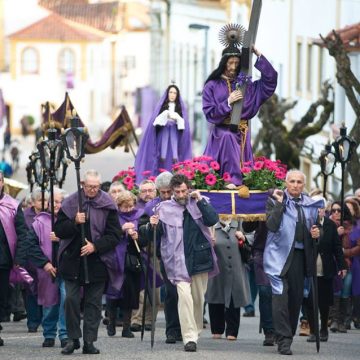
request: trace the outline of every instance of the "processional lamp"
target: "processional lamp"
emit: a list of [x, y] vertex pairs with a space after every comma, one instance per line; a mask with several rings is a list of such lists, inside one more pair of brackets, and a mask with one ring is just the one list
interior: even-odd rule
[[344, 181], [345, 167], [346, 163], [350, 161], [354, 150], [356, 147], [356, 143], [351, 137], [347, 135], [347, 129], [344, 124], [340, 129], [340, 134], [332, 144], [335, 150], [336, 161], [341, 163], [341, 225], [343, 225], [344, 217]]
[[[71, 127], [63, 131], [61, 138], [63, 143], [67, 158], [72, 161], [75, 165], [77, 183], [78, 199], [78, 204], [79, 212], [83, 212], [82, 195], [81, 185], [80, 178], [80, 163], [82, 159], [85, 155], [85, 144], [89, 137], [88, 133], [86, 128], [80, 126], [80, 118], [75, 114], [70, 120]], [[87, 257], [86, 254], [83, 258], [84, 270], [84, 279], [85, 283], [89, 283]], [[80, 224], [81, 238], [82, 246], [86, 245], [85, 236], [85, 228], [84, 224]]]
[[[57, 130], [52, 126], [47, 132], [48, 140], [41, 140], [37, 145], [40, 157], [41, 165], [48, 177], [50, 181], [50, 199], [51, 221], [51, 226], [53, 232], [54, 230], [55, 217], [54, 206], [54, 184], [56, 171], [59, 167], [63, 156], [63, 145], [61, 140], [56, 139]], [[57, 252], [57, 248], [56, 244], [52, 241], [52, 262], [53, 266], [56, 266]]]
[[41, 160], [39, 151], [35, 152], [33, 152], [30, 157], [35, 183], [41, 188], [42, 200], [42, 211], [46, 210], [45, 209], [45, 191], [47, 180], [47, 175], [45, 169], [43, 168]]
[[324, 177], [323, 196], [325, 198], [327, 198], [326, 193], [326, 189], [328, 176], [329, 176], [333, 173], [335, 166], [336, 162], [336, 158], [335, 154], [331, 151], [331, 146], [332, 145], [329, 144], [325, 145], [325, 150], [322, 151], [319, 159], [320, 163], [321, 171]]

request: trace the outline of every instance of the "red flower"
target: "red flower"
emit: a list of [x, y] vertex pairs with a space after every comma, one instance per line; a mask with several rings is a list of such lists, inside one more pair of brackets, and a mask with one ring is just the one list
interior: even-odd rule
[[231, 181], [231, 177], [230, 173], [226, 172], [223, 174], [223, 179], [225, 182], [229, 182]]
[[254, 170], [260, 170], [264, 167], [264, 163], [262, 161], [259, 161], [255, 162], [254, 166]]
[[212, 174], [208, 174], [205, 178], [205, 183], [210, 186], [211, 186], [215, 185], [217, 180], [216, 176]]
[[133, 178], [132, 178], [129, 176], [128, 176], [124, 178], [123, 181], [124, 185], [126, 185], [133, 184], [134, 182]]
[[241, 170], [242, 173], [247, 174], [245, 173], [250, 173], [251, 172], [251, 168], [247, 167], [243, 167]]
[[209, 168], [207, 164], [202, 163], [198, 165], [198, 169], [201, 173], [205, 174], [209, 172]]
[[210, 163], [210, 167], [215, 170], [219, 170], [220, 168], [220, 166], [218, 162], [216, 161], [211, 161]]

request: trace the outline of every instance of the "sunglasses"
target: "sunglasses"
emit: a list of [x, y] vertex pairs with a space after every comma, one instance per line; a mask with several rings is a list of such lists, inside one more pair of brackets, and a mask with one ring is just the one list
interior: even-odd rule
[[336, 212], [341, 213], [341, 209], [335, 208], [333, 209], [331, 209], [331, 213], [335, 213]]

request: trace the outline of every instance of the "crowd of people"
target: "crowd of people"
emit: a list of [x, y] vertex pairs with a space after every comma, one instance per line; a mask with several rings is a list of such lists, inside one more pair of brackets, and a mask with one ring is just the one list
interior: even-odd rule
[[[0, 171], [0, 287], [0, 321], [7, 321], [12, 311], [16, 322], [27, 317], [28, 332], [37, 332], [41, 324], [43, 335], [42, 347], [53, 347], [58, 335], [63, 354], [68, 355], [80, 348], [80, 339], [83, 338], [83, 354], [98, 354], [100, 350], [95, 345], [102, 316], [109, 336], [115, 336], [117, 326], [122, 325], [121, 337], [133, 338], [135, 332], [140, 331], [144, 297], [148, 300], [145, 317], [146, 330], [151, 330], [153, 313], [157, 314], [160, 298], [158, 293], [156, 303], [151, 304], [152, 282], [145, 283], [145, 270], [157, 272], [156, 291], [164, 287], [164, 307], [166, 326], [164, 339], [169, 345], [182, 340], [185, 351], [196, 352], [199, 335], [203, 328], [204, 304], [208, 304], [210, 327], [213, 340], [224, 337], [232, 342], [239, 336], [241, 308], [251, 303], [249, 267], [251, 261], [255, 274], [255, 285], [259, 292], [259, 307], [264, 346], [277, 345], [280, 354], [288, 355], [292, 353], [290, 348], [299, 323], [299, 315], [301, 306], [311, 327], [307, 342], [315, 342], [314, 291], [317, 287], [320, 318], [320, 341], [328, 341], [329, 332], [346, 332], [352, 321], [356, 329], [360, 327], [359, 285], [360, 269], [360, 190], [345, 199], [343, 219], [341, 221], [341, 204], [336, 201], [327, 203], [316, 191], [304, 193], [305, 175], [296, 169], [287, 173], [286, 190], [275, 190], [267, 202], [267, 221], [249, 222], [219, 216], [206, 197], [193, 188], [185, 175], [162, 172], [154, 182], [147, 180], [140, 183], [138, 197], [128, 191], [118, 182], [112, 183], [107, 192], [102, 190], [101, 174], [94, 170], [89, 170], [84, 173], [81, 193], [84, 211], [78, 212], [78, 193], [67, 195], [62, 189], [54, 188], [54, 213], [57, 221], [52, 226], [48, 194], [34, 188], [29, 201], [20, 204], [3, 191], [4, 176]], [[244, 241], [252, 242], [252, 256], [250, 260], [243, 257], [240, 248]], [[10, 308], [20, 301], [24, 300], [25, 310]], [[151, 259], [154, 255], [157, 263], [154, 270]], [[155, 255], [153, 251], [154, 232], [156, 239]]]

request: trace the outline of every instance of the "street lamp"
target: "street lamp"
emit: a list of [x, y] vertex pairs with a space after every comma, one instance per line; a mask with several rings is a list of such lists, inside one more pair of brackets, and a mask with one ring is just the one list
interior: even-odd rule
[[[208, 25], [198, 24], [194, 23], [189, 25], [189, 29], [192, 30], [204, 30], [204, 46], [203, 67], [203, 81], [205, 84], [206, 78], [207, 80], [208, 62], [207, 64], [208, 58], [208, 31], [210, 27]], [[203, 119], [201, 127], [201, 145], [203, 150], [205, 149], [207, 138], [208, 130], [207, 123], [205, 119]]]
[[[64, 130], [61, 136], [62, 141], [66, 152], [67, 158], [74, 162], [75, 166], [77, 182], [78, 202], [78, 206], [79, 212], [83, 212], [82, 194], [81, 190], [80, 173], [80, 163], [82, 159], [85, 155], [85, 144], [89, 137], [86, 129], [80, 126], [80, 121], [79, 117], [75, 114], [70, 120], [71, 127]], [[87, 285], [89, 282], [87, 256], [83, 256], [84, 266], [84, 280]], [[85, 228], [83, 223], [80, 224], [81, 238], [82, 246], [86, 245], [85, 236]]]
[[41, 188], [42, 200], [42, 211], [46, 210], [45, 209], [45, 191], [47, 180], [47, 175], [45, 169], [46, 168], [43, 168], [41, 160], [39, 151], [35, 152], [34, 152], [30, 155], [30, 159], [32, 168], [33, 175], [35, 180], [35, 183]]
[[340, 134], [332, 144], [335, 150], [336, 161], [341, 163], [341, 225], [343, 225], [344, 215], [344, 179], [345, 167], [346, 163], [350, 161], [353, 152], [356, 146], [356, 142], [352, 138], [347, 135], [347, 129], [343, 124], [340, 130]]
[[27, 179], [28, 183], [30, 186], [30, 192], [34, 191], [33, 190], [33, 187], [35, 183], [35, 180], [33, 170], [33, 166], [31, 158], [31, 154], [29, 157], [29, 160], [31, 160], [27, 163], [26, 168]]
[[335, 154], [331, 151], [331, 145], [329, 144], [325, 146], [325, 150], [322, 151], [319, 159], [320, 161], [321, 171], [324, 177], [323, 196], [325, 199], [326, 197], [326, 192], [327, 178], [333, 173], [335, 166], [336, 162], [336, 158]]
[[[47, 175], [50, 181], [50, 199], [51, 221], [51, 226], [53, 232], [54, 230], [55, 217], [54, 208], [54, 189], [55, 171], [59, 168], [61, 159], [63, 156], [63, 146], [61, 140], [57, 140], [56, 137], [57, 131], [54, 127], [50, 127], [47, 133], [48, 140], [41, 140], [37, 145], [40, 157], [41, 164]], [[52, 242], [52, 264], [56, 267], [56, 258], [57, 260], [55, 242]]]

